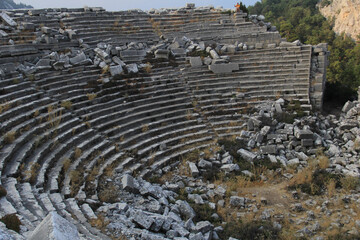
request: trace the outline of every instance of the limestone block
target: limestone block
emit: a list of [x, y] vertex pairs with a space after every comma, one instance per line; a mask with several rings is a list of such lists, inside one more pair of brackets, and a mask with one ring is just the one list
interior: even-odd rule
[[155, 51], [155, 58], [157, 59], [161, 58], [168, 59], [169, 57], [169, 50], [163, 49], [159, 49]]
[[221, 169], [222, 170], [226, 171], [227, 172], [238, 171], [240, 170], [240, 166], [239, 168], [238, 164], [226, 164], [222, 166]]
[[108, 54], [103, 50], [99, 48], [95, 48], [94, 51], [98, 57], [107, 63], [110, 63], [110, 58], [109, 54]]
[[256, 156], [257, 155], [244, 149], [240, 149], [236, 152], [239, 154], [246, 160], [250, 162], [253, 162], [255, 160]]
[[134, 220], [139, 226], [143, 228], [148, 229], [150, 228], [154, 221], [154, 219], [147, 215], [143, 212], [138, 210], [134, 216]]
[[232, 196], [230, 198], [230, 205], [234, 207], [244, 207], [245, 205], [245, 199], [244, 197]]
[[118, 66], [111, 66], [110, 69], [110, 73], [112, 77], [116, 77], [122, 74], [123, 73], [123, 69], [121, 65], [116, 65]]
[[194, 165], [196, 164], [192, 162], [188, 162], [191, 174], [193, 177], [197, 177], [199, 175], [199, 171], [196, 165]]
[[134, 180], [133, 177], [127, 174], [123, 175], [123, 176], [121, 180], [123, 190], [130, 192], [132, 192], [135, 188]]
[[312, 147], [313, 146], [313, 142], [315, 142], [311, 139], [301, 139], [301, 146], [304, 147]]
[[203, 65], [202, 61], [200, 57], [190, 57], [190, 63], [192, 67], [199, 67]]
[[220, 58], [218, 54], [215, 50], [211, 49], [213, 50], [210, 50], [210, 56], [214, 59], [219, 59]]
[[17, 25], [17, 23], [9, 16], [4, 12], [1, 12], [0, 14], [0, 18], [8, 25], [12, 27], [16, 27]]
[[296, 44], [288, 42], [282, 42], [278, 45], [281, 47], [291, 47], [296, 46]]
[[225, 64], [213, 64], [208, 66], [210, 71], [211, 70], [214, 73], [220, 74], [221, 73], [231, 73], [231, 72], [239, 70], [239, 65], [235, 63], [227, 63]]
[[72, 58], [70, 58], [70, 63], [74, 65], [76, 65], [86, 60], [86, 56], [82, 51], [81, 53]]
[[268, 145], [264, 146], [261, 146], [260, 150], [262, 154], [275, 154], [277, 153], [277, 149], [276, 145]]
[[296, 130], [295, 133], [296, 138], [301, 139], [313, 139], [313, 135], [314, 135], [312, 131], [307, 129], [303, 130]]
[[184, 56], [186, 54], [186, 50], [182, 48], [173, 48], [175, 49], [171, 49], [171, 54], [176, 57]]
[[35, 229], [28, 240], [80, 240], [79, 236], [78, 231], [75, 225], [69, 222], [63, 218], [55, 212], [50, 212], [47, 216]]
[[33, 31], [35, 28], [35, 24], [30, 22], [22, 22], [21, 25], [23, 26], [24, 30], [28, 30]]
[[7, 33], [2, 30], [0, 30], [0, 37], [6, 37], [9, 35]]
[[129, 64], [126, 66], [128, 73], [134, 73], [134, 74], [138, 73], [138, 68], [136, 63], [132, 63], [134, 64]]

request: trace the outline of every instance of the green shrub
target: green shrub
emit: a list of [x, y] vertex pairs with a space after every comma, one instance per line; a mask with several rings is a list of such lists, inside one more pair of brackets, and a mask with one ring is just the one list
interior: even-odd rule
[[17, 216], [16, 214], [8, 214], [10, 215], [6, 215], [2, 218], [0, 220], [2, 222], [6, 225], [7, 228], [15, 231], [19, 233], [20, 232], [20, 228], [21, 222]]
[[5, 197], [7, 194], [7, 192], [5, 188], [1, 185], [0, 186], [0, 198], [3, 197]]
[[237, 152], [240, 148], [246, 148], [246, 143], [241, 139], [230, 140], [228, 139], [221, 139], [217, 142], [220, 146], [224, 146], [225, 151], [230, 153], [230, 155], [234, 157], [235, 163], [238, 164], [241, 170], [249, 170], [249, 172], [252, 168], [252, 164], [246, 160], [241, 157]]
[[341, 181], [341, 186], [344, 190], [348, 191], [352, 190], [356, 190], [360, 185], [360, 179], [358, 177], [346, 176], [342, 178], [341, 177], [340, 183]]
[[335, 174], [330, 173], [323, 169], [316, 169], [312, 174], [311, 181], [300, 184], [293, 184], [288, 186], [289, 190], [299, 189], [303, 192], [312, 195], [321, 195], [326, 189], [326, 187], [330, 180], [333, 180], [335, 183], [335, 187], [337, 188], [341, 187], [341, 175]]
[[257, 240], [270, 239], [268, 240], [275, 239], [279, 239], [279, 230], [274, 228], [271, 222], [260, 221], [256, 221], [244, 223], [240, 221], [228, 221], [224, 227], [224, 231], [219, 234], [220, 239], [229, 239], [229, 237], [245, 240]]
[[188, 200], [188, 202], [190, 202], [190, 205], [194, 210], [196, 214], [196, 215], [193, 219], [194, 222], [204, 221], [208, 221], [212, 223], [213, 224], [218, 224], [220, 223], [220, 219], [216, 219], [212, 217], [212, 213], [213, 214], [217, 212], [213, 209], [212, 210], [208, 204], [196, 204]]

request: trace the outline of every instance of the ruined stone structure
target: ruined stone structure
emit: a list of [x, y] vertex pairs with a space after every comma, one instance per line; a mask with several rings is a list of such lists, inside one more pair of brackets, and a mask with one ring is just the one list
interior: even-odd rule
[[[0, 199], [0, 215], [16, 213], [22, 222], [22, 233], [29, 237], [34, 229], [53, 210], [76, 225], [82, 237], [90, 239], [107, 239], [104, 235], [88, 223], [95, 216], [90, 206], [98, 201], [98, 185], [109, 169], [119, 172], [126, 172], [146, 177], [172, 163], [182, 155], [194, 149], [200, 149], [213, 144], [216, 139], [239, 134], [246, 120], [241, 116], [256, 104], [280, 97], [289, 101], [299, 101], [304, 110], [319, 109], [322, 105], [322, 97], [326, 76], [327, 46], [323, 44], [315, 47], [297, 42], [289, 43], [282, 39], [276, 29], [264, 21], [262, 16], [246, 18], [246, 14], [233, 14], [223, 10], [209, 7], [195, 8], [190, 4], [186, 8], [154, 10], [147, 12], [137, 11], [107, 12], [100, 8], [23, 10], [9, 11], [0, 16], [3, 23], [0, 28], [0, 123], [1, 129], [0, 148], [0, 184], [6, 188], [8, 195]], [[73, 178], [76, 172], [78, 179]]]

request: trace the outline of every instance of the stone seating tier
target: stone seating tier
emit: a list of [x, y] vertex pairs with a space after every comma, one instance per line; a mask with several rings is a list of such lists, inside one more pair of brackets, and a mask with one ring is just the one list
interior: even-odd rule
[[[135, 11], [107, 12], [102, 10], [62, 9], [31, 10], [31, 16], [24, 10], [10, 11], [9, 15], [22, 27], [24, 22], [33, 24], [34, 30], [13, 29], [7, 31], [8, 36], [0, 39], [0, 69], [5, 69], [0, 75], [0, 104], [8, 104], [8, 108], [0, 113], [1, 136], [0, 141], [0, 182], [8, 191], [8, 197], [0, 199], [0, 217], [12, 213], [17, 213], [26, 229], [26, 237], [50, 211], [55, 211], [76, 225], [84, 239], [106, 239], [108, 238], [88, 223], [94, 216], [94, 211], [85, 200], [98, 198], [99, 181], [110, 167], [120, 172], [128, 171], [140, 177], [146, 177], [177, 161], [184, 155], [196, 149], [203, 149], [213, 145], [220, 138], [240, 135], [247, 121], [246, 111], [257, 104], [280, 97], [290, 100], [299, 100], [303, 104], [310, 104], [310, 79], [312, 68], [312, 45], [281, 44], [282, 39], [278, 33], [267, 31], [267, 27], [249, 22], [244, 14], [229, 15], [217, 10], [205, 9], [182, 9], [150, 13]], [[87, 57], [95, 54], [92, 49], [100, 43], [108, 43], [115, 47], [125, 48], [133, 42], [145, 44], [140, 50], [127, 55], [123, 50], [116, 50], [116, 55], [127, 64], [134, 63], [138, 65], [149, 62], [153, 65], [151, 71], [112, 77], [110, 73], [94, 65], [72, 65], [60, 70], [53, 69], [50, 65], [26, 74], [17, 70], [21, 63], [31, 66], [41, 59], [48, 58], [52, 51], [62, 52], [83, 51]], [[186, 50], [171, 60], [149, 59], [150, 47], [170, 43], [176, 38], [180, 42], [183, 35], [195, 42], [203, 41], [207, 46], [213, 43], [224, 44], [244, 43], [257, 48], [249, 50], [238, 49], [234, 52], [218, 52], [222, 56], [227, 55], [230, 63], [238, 66], [234, 72], [223, 74], [215, 74], [205, 65], [193, 68], [186, 60]], [[39, 37], [63, 38], [66, 34], [61, 31], [66, 29], [74, 30], [76, 34], [68, 39], [49, 43], [39, 42]], [[92, 178], [91, 182], [85, 182], [77, 189], [72, 188], [72, 171], [78, 171], [83, 179]], [[32, 180], [28, 180], [24, 174], [31, 172], [35, 163], [38, 167]], [[6, 140], [6, 134], [14, 132], [14, 141]], [[69, 168], [64, 171], [64, 162], [71, 160]], [[93, 191], [85, 190], [91, 183]], [[91, 172], [94, 168], [99, 170], [95, 174]]]

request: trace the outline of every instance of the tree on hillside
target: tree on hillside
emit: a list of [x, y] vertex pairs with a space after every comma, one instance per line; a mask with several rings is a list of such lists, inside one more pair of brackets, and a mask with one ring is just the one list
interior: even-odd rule
[[328, 42], [331, 53], [329, 59], [330, 64], [327, 70], [327, 77], [328, 87], [327, 93], [330, 98], [339, 99], [344, 101], [355, 95], [357, 89], [360, 85], [360, 46], [349, 37], [344, 34], [336, 35], [333, 29], [333, 20], [327, 20], [319, 11], [317, 7], [318, 0], [263, 0], [253, 5], [248, 7], [250, 14], [264, 15], [268, 21], [272, 22], [277, 28], [282, 37], [284, 37], [289, 41], [293, 41], [299, 39], [302, 43], [315, 45], [322, 42]]

